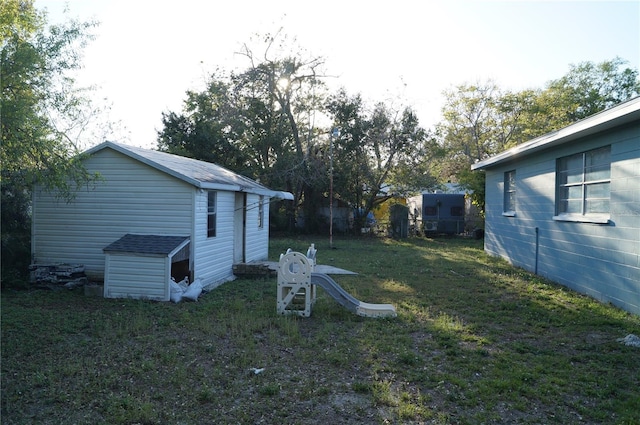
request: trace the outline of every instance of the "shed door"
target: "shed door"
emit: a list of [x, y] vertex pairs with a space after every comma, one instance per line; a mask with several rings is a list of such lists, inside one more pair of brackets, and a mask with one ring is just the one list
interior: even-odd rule
[[234, 263], [241, 263], [245, 261], [245, 247], [246, 225], [246, 193], [235, 193], [234, 223]]

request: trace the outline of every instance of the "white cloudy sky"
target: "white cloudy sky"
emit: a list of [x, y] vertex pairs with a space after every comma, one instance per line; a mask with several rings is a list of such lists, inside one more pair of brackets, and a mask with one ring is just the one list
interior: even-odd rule
[[63, 9], [69, 9], [66, 16], [83, 20], [95, 19], [101, 23], [95, 30], [96, 39], [85, 49], [84, 68], [77, 77], [82, 84], [99, 86], [95, 96], [111, 104], [110, 120], [121, 122], [121, 128], [110, 137], [138, 146], [155, 147], [156, 131], [161, 128], [161, 112], [180, 110], [187, 90], [200, 88], [205, 76], [219, 66], [230, 69], [247, 65], [236, 53], [253, 34], [273, 33], [280, 28], [313, 55], [326, 57], [326, 70], [334, 77], [329, 82], [333, 87], [344, 86], [351, 93], [361, 92], [365, 99], [383, 100], [393, 95], [416, 109], [423, 126], [429, 127], [439, 120], [443, 90], [462, 84], [492, 79], [502, 87], [511, 89], [542, 88], [547, 81], [564, 76], [571, 65], [586, 61], [599, 62], [621, 57], [636, 69], [640, 67], [640, 1], [529, 1], [447, 0], [374, 2], [353, 0], [306, 2], [302, 0], [234, 0], [222, 2], [201, 0], [149, 1], [124, 0], [35, 0], [37, 9], [47, 9], [50, 23], [64, 20]]

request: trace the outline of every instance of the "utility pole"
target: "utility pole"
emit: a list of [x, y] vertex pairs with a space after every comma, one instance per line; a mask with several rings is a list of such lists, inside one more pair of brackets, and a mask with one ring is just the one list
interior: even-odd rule
[[330, 248], [333, 249], [333, 141], [340, 136], [340, 132], [339, 128], [334, 128], [331, 133], [330, 138], [330, 166], [329, 171], [330, 175], [330, 179], [329, 210], [330, 221], [329, 232], [329, 240]]

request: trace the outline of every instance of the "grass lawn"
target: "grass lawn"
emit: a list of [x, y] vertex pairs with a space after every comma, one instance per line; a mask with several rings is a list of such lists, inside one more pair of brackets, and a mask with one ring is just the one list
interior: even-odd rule
[[[638, 424], [640, 420], [640, 350], [615, 341], [631, 333], [640, 335], [640, 318], [568, 290], [482, 253], [482, 241], [462, 239], [334, 239], [334, 251], [319, 237], [292, 239], [272, 238], [269, 258], [276, 260], [288, 247], [304, 253], [312, 241], [318, 249], [318, 262], [356, 271], [358, 276], [333, 276], [340, 285], [363, 302], [395, 304], [399, 316], [392, 319], [359, 318], [342, 308], [321, 290], [310, 318], [276, 315], [276, 279], [236, 280], [202, 296], [198, 302], [166, 303], [85, 297], [82, 290], [3, 292], [1, 301], [2, 361], [1, 419], [3, 424], [424, 424]], [[265, 368], [258, 375], [251, 368]]]

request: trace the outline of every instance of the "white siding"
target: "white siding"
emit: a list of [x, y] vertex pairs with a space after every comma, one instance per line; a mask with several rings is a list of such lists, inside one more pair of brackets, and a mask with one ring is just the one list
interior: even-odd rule
[[259, 210], [258, 205], [260, 196], [251, 194], [247, 198], [246, 234], [245, 257], [246, 262], [265, 260], [268, 258], [269, 215], [269, 198], [264, 196], [264, 219], [262, 228], [258, 227], [259, 221], [258, 222]]
[[32, 253], [34, 262], [47, 263], [60, 262], [81, 263], [86, 266], [88, 276], [94, 279], [102, 279], [105, 259], [103, 248], [128, 233], [168, 235], [190, 235], [193, 225], [193, 200], [195, 188], [177, 179], [110, 149], [103, 149], [90, 157], [84, 162], [90, 172], [99, 172], [102, 180], [79, 190], [75, 199], [68, 204], [54, 195], [37, 188], [34, 192], [32, 238]]
[[202, 190], [197, 192], [195, 203], [195, 224], [192, 238], [194, 241], [193, 245], [194, 279], [201, 279], [203, 286], [212, 286], [233, 278], [233, 245], [234, 232], [233, 228], [235, 200], [235, 192], [217, 191], [216, 237], [207, 237], [207, 201], [208, 191]]
[[[611, 302], [627, 310], [640, 314], [640, 130], [636, 123], [616, 130], [611, 130], [525, 158], [519, 161], [490, 168], [486, 174], [486, 217], [485, 250], [491, 254], [501, 256], [513, 264], [531, 271], [538, 270], [539, 274], [600, 300]], [[611, 170], [610, 223], [604, 224], [554, 221], [555, 207], [555, 178], [556, 158], [611, 144]], [[502, 217], [503, 199], [503, 172], [516, 169], [516, 217]]]
[[[216, 237], [207, 238], [207, 203], [208, 191], [202, 190], [196, 194], [196, 217], [193, 235], [194, 245], [194, 279], [200, 278], [204, 286], [212, 287], [233, 278], [234, 248], [234, 239], [238, 233], [234, 232], [234, 226], [242, 226], [241, 222], [237, 223], [234, 221], [235, 207], [235, 192], [217, 191], [217, 222]], [[258, 228], [258, 208], [252, 208], [257, 207], [258, 195], [247, 194], [247, 205], [245, 243], [246, 261], [261, 260], [268, 259], [268, 217], [269, 212], [268, 197], [265, 197], [264, 220], [264, 228]]]
[[112, 298], [124, 298], [147, 299], [165, 301], [169, 301], [169, 282], [167, 277], [170, 276], [170, 259], [166, 257], [137, 255], [133, 254], [107, 254], [106, 259], [106, 267], [104, 293], [105, 297]]

